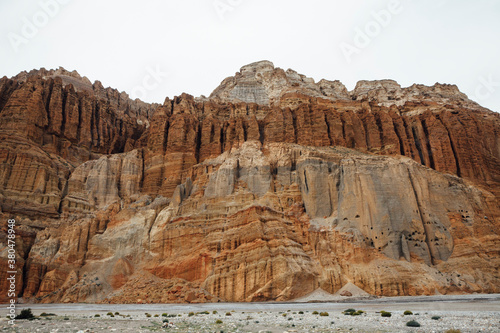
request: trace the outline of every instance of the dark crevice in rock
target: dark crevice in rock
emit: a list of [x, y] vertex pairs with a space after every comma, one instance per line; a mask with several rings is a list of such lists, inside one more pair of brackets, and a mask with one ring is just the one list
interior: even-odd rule
[[455, 143], [446, 124], [441, 118], [439, 115], [436, 115], [436, 118], [442, 123], [444, 128], [446, 129], [453, 155], [454, 160], [456, 167], [456, 172], [457, 176], [461, 177], [460, 165], [455, 144]]

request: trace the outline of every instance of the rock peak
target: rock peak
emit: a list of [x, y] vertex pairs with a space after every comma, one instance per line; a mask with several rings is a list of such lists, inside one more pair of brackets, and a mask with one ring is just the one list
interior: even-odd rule
[[254, 73], [272, 71], [275, 69], [274, 64], [270, 61], [266, 60], [262, 60], [262, 61], [255, 62], [241, 67], [240, 72], [241, 74], [246, 73]]
[[320, 98], [337, 101], [345, 101], [350, 100], [371, 102], [383, 106], [389, 107], [393, 105], [402, 106], [408, 102], [412, 103], [425, 101], [442, 105], [451, 104], [476, 109], [484, 109], [471, 100], [454, 85], [437, 83], [431, 87], [417, 84], [404, 88], [397, 82], [391, 79], [375, 80], [362, 80], [357, 83], [355, 89], [349, 92], [339, 80], [331, 81], [323, 79], [316, 83], [314, 79], [299, 73], [291, 69], [285, 71], [266, 59], [243, 66], [234, 76], [226, 78], [212, 93], [209, 98], [217, 102], [238, 102], [253, 103], [270, 106], [293, 107], [310, 98]]
[[262, 105], [279, 106], [284, 95], [291, 94], [297, 94], [314, 97], [329, 98], [339, 100], [350, 100], [350, 97], [345, 86], [338, 81], [331, 81], [323, 80], [316, 84], [314, 80], [291, 69], [285, 71], [279, 67], [275, 67], [271, 61], [263, 60], [243, 66], [235, 76], [226, 78], [210, 95], [210, 99], [220, 102], [239, 102], [254, 103]]

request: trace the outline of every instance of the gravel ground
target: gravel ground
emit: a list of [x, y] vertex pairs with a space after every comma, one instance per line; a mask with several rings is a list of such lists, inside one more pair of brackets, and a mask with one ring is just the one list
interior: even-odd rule
[[[141, 305], [44, 304], [18, 305], [18, 311], [29, 306], [37, 317], [43, 312], [56, 314], [34, 320], [16, 320], [16, 324], [13, 328], [4, 320], [0, 322], [0, 332], [51, 332], [55, 333], [72, 332], [195, 332], [376, 332], [445, 332], [451, 329], [455, 329], [461, 332], [500, 332], [500, 295], [471, 295], [467, 296], [413, 297], [399, 298], [386, 298], [366, 301], [337, 303], [222, 303], [175, 305], [163, 304]], [[349, 308], [366, 311], [358, 316], [343, 315], [343, 311]], [[406, 327], [406, 323], [412, 320], [417, 321], [421, 326], [417, 328]], [[381, 317], [380, 310], [392, 312], [392, 317]], [[163, 328], [163, 320], [167, 320], [175, 326], [168, 328]], [[403, 315], [404, 310], [411, 310], [414, 315]], [[327, 312], [328, 316], [321, 316], [313, 311]], [[106, 314], [112, 311], [114, 318]], [[438, 315], [440, 319], [431, 319]]]

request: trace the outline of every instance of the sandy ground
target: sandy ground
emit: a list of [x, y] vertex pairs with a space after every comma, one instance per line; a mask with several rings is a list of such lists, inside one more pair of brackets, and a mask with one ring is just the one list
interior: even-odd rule
[[[53, 333], [74, 332], [222, 332], [368, 332], [443, 332], [454, 328], [463, 332], [500, 332], [500, 294], [494, 295], [436, 296], [383, 298], [314, 303], [231, 303], [185, 304], [98, 305], [93, 304], [21, 304], [17, 306], [18, 312], [23, 308], [31, 308], [34, 314], [38, 316], [42, 313], [52, 313], [56, 315], [30, 321], [17, 319], [15, 327], [10, 326], [5, 320], [0, 321], [0, 332], [49, 332]], [[342, 312], [349, 308], [366, 311], [361, 316], [347, 316]], [[406, 323], [411, 320], [415, 320], [422, 325], [418, 328], [407, 327]], [[381, 317], [381, 310], [392, 312], [392, 317]], [[162, 328], [164, 319], [173, 324], [172, 328]], [[327, 312], [328, 316], [319, 316], [313, 312]], [[413, 311], [413, 315], [402, 315], [405, 310]], [[108, 313], [113, 313], [114, 317], [109, 316]], [[440, 316], [437, 320], [432, 316]]]

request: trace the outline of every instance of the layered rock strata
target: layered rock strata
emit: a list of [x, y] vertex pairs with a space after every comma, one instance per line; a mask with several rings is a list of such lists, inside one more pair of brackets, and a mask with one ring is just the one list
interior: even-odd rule
[[[317, 83], [293, 71], [276, 68], [268, 61], [244, 66], [235, 77], [224, 80], [208, 100], [184, 94], [157, 106], [145, 104], [64, 69], [25, 72], [12, 79], [0, 79], [0, 214], [5, 221], [13, 217], [17, 219], [18, 293], [24, 299], [42, 302], [107, 302], [120, 303], [288, 300], [308, 294], [319, 288], [334, 293], [350, 282], [374, 295], [415, 295], [441, 293], [500, 292], [500, 208], [500, 120], [498, 114], [482, 108], [450, 85], [400, 87], [393, 81], [360, 82], [351, 93], [339, 82], [323, 81]], [[0, 233], [0, 266], [5, 268], [7, 256], [5, 225]]]

